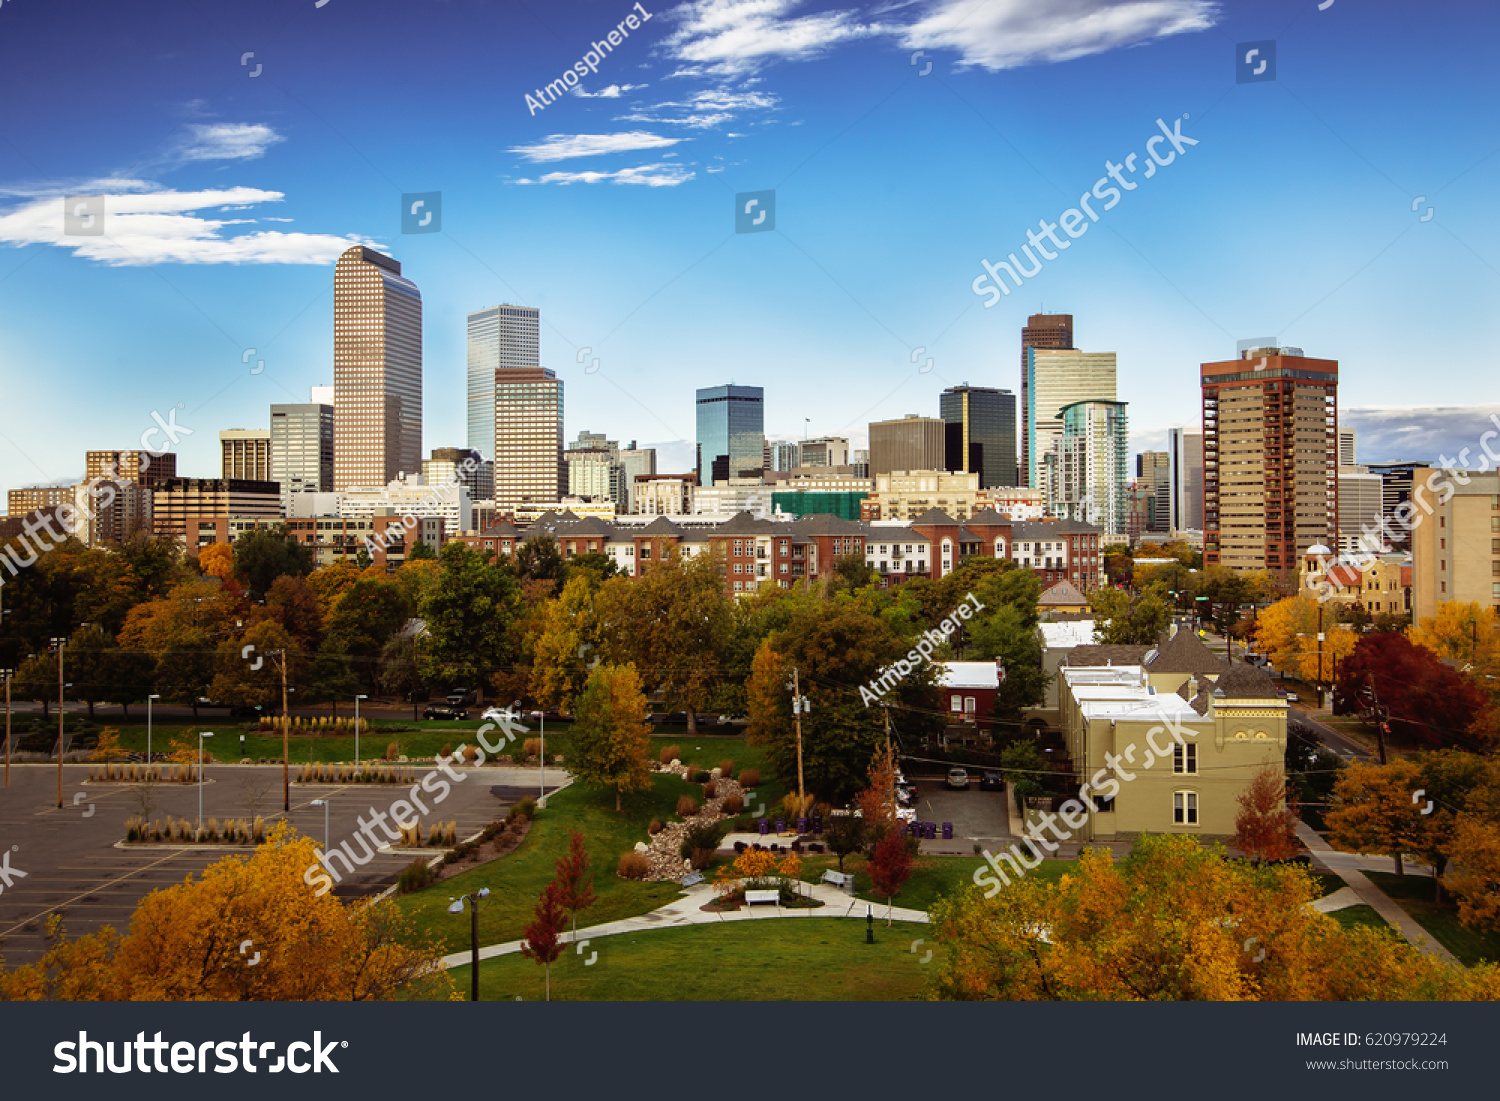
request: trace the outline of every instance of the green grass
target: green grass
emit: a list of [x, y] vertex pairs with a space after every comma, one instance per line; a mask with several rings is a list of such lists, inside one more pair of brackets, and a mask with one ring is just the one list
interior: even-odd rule
[[480, 904], [480, 941], [482, 946], [520, 939], [543, 890], [556, 873], [556, 860], [567, 853], [571, 831], [577, 829], [584, 837], [593, 868], [594, 889], [600, 900], [580, 916], [580, 926], [604, 923], [648, 912], [678, 897], [680, 889], [676, 883], [650, 883], [622, 880], [615, 874], [619, 857], [647, 838], [646, 825], [652, 817], [671, 818], [681, 794], [701, 794], [701, 788], [670, 775], [655, 774], [652, 790], [625, 797], [623, 814], [614, 813], [615, 797], [610, 791], [574, 785], [549, 797], [546, 810], [540, 810], [525, 841], [515, 852], [396, 900], [398, 907], [414, 916], [420, 934], [446, 945], [445, 952], [468, 948], [469, 920], [446, 913], [450, 898], [488, 886], [492, 894]]
[[1356, 905], [1332, 912], [1328, 915], [1346, 929], [1363, 926], [1389, 930], [1390, 927], [1374, 908], [1367, 905]]
[[1366, 871], [1365, 875], [1407, 912], [1419, 925], [1463, 963], [1470, 966], [1483, 961], [1500, 961], [1500, 932], [1484, 932], [1463, 926], [1459, 921], [1456, 908], [1451, 902], [1438, 903], [1434, 902], [1434, 882], [1430, 875], [1403, 875]]
[[[551, 968], [552, 998], [560, 1000], [798, 1000], [909, 1000], [923, 998], [931, 966], [920, 963], [925, 950], [911, 951], [914, 939], [932, 941], [929, 927], [898, 922], [890, 928], [876, 921], [874, 946], [865, 943], [866, 923], [863, 919], [814, 917], [773, 919], [667, 928], [600, 938], [586, 948], [600, 953], [592, 966], [576, 951], [566, 952]], [[540, 1000], [544, 995], [544, 968], [516, 953], [480, 964], [480, 991], [482, 1000]], [[465, 967], [451, 971], [456, 988], [468, 991], [469, 970]]]
[[[895, 906], [926, 911], [940, 898], [973, 885], [973, 874], [979, 867], [989, 867], [981, 857], [945, 856], [922, 856], [913, 861], [912, 874], [893, 901]], [[853, 854], [844, 859], [844, 871], [855, 873], [857, 897], [880, 907], [886, 902], [874, 894], [873, 886], [867, 871], [868, 861], [863, 855]], [[1074, 861], [1044, 860], [1038, 867], [1027, 873], [1028, 878], [1033, 877], [1046, 882], [1054, 882], [1070, 867], [1076, 868]], [[837, 857], [811, 856], [804, 859], [802, 880], [816, 882], [828, 868], [838, 869]]]

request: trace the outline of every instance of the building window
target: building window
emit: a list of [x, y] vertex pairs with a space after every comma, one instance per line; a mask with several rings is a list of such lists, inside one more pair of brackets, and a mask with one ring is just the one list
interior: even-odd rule
[[1176, 791], [1173, 796], [1173, 820], [1175, 824], [1190, 825], [1198, 825], [1198, 797], [1196, 792], [1188, 791]]
[[955, 713], [961, 713], [963, 706], [962, 695], [951, 695], [950, 710]]
[[1197, 774], [1197, 758], [1196, 745], [1189, 743], [1175, 743], [1173, 751], [1173, 770], [1175, 774]]
[[969, 696], [964, 698], [964, 708], [966, 717], [971, 717], [975, 715], [977, 711], [977, 705], [975, 697]]

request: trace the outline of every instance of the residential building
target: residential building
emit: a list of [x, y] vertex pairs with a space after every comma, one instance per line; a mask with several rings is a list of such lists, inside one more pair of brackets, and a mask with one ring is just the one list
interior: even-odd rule
[[95, 478], [74, 486], [72, 535], [90, 546], [123, 542], [139, 532], [150, 533], [152, 528], [153, 489], [138, 482], [122, 479]]
[[[1079, 401], [1063, 407], [1060, 416], [1064, 430], [1054, 445], [1056, 451], [1057, 491], [1047, 510], [1052, 515], [1102, 527], [1108, 535], [1123, 537], [1127, 530], [1130, 505], [1127, 477], [1128, 428], [1125, 402]], [[1165, 491], [1157, 498], [1164, 506]]]
[[[1004, 670], [998, 661], [937, 661], [937, 689], [944, 703], [949, 727], [970, 726], [979, 734], [991, 734], [993, 727], [993, 712]], [[951, 740], [952, 735], [945, 733], [944, 742]]]
[[1049, 349], [1034, 347], [1026, 348], [1024, 429], [1027, 434], [1024, 449], [1029, 465], [1026, 470], [1026, 484], [1044, 489], [1048, 477], [1043, 468], [1045, 457], [1054, 454], [1054, 442], [1062, 435], [1062, 421], [1057, 417], [1064, 407], [1080, 401], [1116, 401], [1116, 355], [1112, 352], [1090, 353], [1072, 349]]
[[979, 473], [981, 488], [1013, 487], [1016, 483], [1016, 396], [1009, 390], [970, 386], [965, 383], [941, 392], [939, 399], [940, 416], [945, 425], [945, 470]]
[[691, 472], [684, 474], [661, 474], [635, 475], [634, 486], [635, 514], [651, 516], [680, 516], [689, 514], [692, 509], [692, 492], [697, 483], [696, 475]]
[[358, 518], [332, 516], [291, 518], [284, 521], [255, 517], [215, 515], [190, 516], [185, 518], [185, 550], [190, 557], [197, 557], [203, 548], [216, 543], [232, 545], [244, 534], [259, 529], [283, 531], [289, 538], [307, 547], [312, 553], [316, 569], [341, 563], [357, 564], [361, 549], [370, 556], [371, 566], [392, 572], [408, 558], [410, 546], [425, 541], [433, 551], [439, 551], [445, 541], [444, 525], [439, 517], [420, 517], [408, 526], [402, 516], [387, 513]]
[[724, 385], [699, 389], [696, 393], [697, 456], [696, 469], [699, 487], [710, 487], [736, 479], [759, 478], [764, 466], [764, 391], [761, 387]]
[[798, 459], [792, 466], [813, 467], [843, 467], [849, 464], [849, 439], [840, 437], [821, 437], [804, 440], [798, 446]]
[[1171, 455], [1169, 451], [1146, 451], [1137, 455], [1136, 464], [1137, 488], [1145, 492], [1146, 514], [1146, 530], [1157, 532], [1171, 531]]
[[[1021, 332], [1021, 368], [1019, 458], [1016, 484], [1037, 487], [1029, 475], [1032, 469], [1031, 442], [1033, 436], [1032, 411], [1035, 407], [1030, 376], [1030, 349], [1072, 350], [1074, 346], [1073, 327], [1073, 316], [1069, 314], [1037, 314], [1029, 317]], [[1084, 397], [1093, 396], [1107, 396], [1112, 398], [1116, 395], [1112, 392], [1107, 395], [1079, 395]]]
[[465, 484], [446, 480], [434, 485], [419, 475], [409, 478], [397, 478], [383, 486], [361, 487], [352, 485], [344, 490], [338, 508], [338, 516], [359, 518], [386, 515], [424, 517], [437, 517], [442, 520], [445, 534], [452, 535], [473, 529], [472, 502]]
[[1246, 349], [1239, 359], [1201, 364], [1205, 468], [1204, 563], [1245, 571], [1265, 570], [1286, 580], [1295, 573], [1302, 547], [1335, 541], [1338, 504], [1337, 457], [1337, 361], [1309, 358], [1294, 349], [1269, 347]]
[[1397, 510], [1394, 529], [1408, 529], [1413, 563], [1412, 608], [1415, 621], [1436, 615], [1438, 604], [1450, 602], [1475, 603], [1500, 610], [1500, 472], [1468, 472], [1463, 483], [1440, 469], [1417, 467], [1413, 471], [1413, 497]]
[[996, 487], [988, 490], [988, 496], [991, 508], [1015, 521], [1040, 520], [1044, 517], [1044, 505], [1042, 492], [1035, 488], [1020, 485], [1012, 487]]
[[979, 487], [980, 474], [974, 473], [955, 473], [938, 470], [897, 470], [874, 477], [874, 490], [860, 508], [865, 520], [886, 520], [909, 521], [936, 508], [961, 520], [972, 514], [989, 509], [992, 503], [990, 492]]
[[152, 490], [152, 529], [157, 538], [170, 538], [186, 545], [188, 516], [237, 516], [279, 523], [283, 517], [280, 486], [275, 482], [259, 480], [174, 478], [157, 483]]
[[96, 450], [85, 453], [85, 481], [97, 478], [115, 478], [138, 483], [151, 489], [160, 482], [177, 476], [177, 457], [175, 453], [165, 452], [158, 454], [143, 450], [114, 451]]
[[307, 403], [273, 404], [270, 408], [270, 480], [279, 482], [289, 506], [291, 495], [301, 493], [328, 493], [334, 491], [334, 447], [335, 425], [334, 404], [311, 400]]
[[508, 510], [538, 502], [556, 502], [567, 493], [567, 470], [563, 457], [564, 411], [564, 384], [550, 368], [516, 368], [496, 374], [494, 416], [496, 447], [494, 475], [494, 498], [497, 509]]
[[428, 486], [444, 485], [450, 482], [463, 485], [467, 490], [471, 503], [492, 500], [494, 495], [494, 463], [475, 448], [446, 447], [433, 449], [422, 465], [422, 476]]
[[479, 451], [486, 458], [497, 459], [496, 410], [496, 372], [520, 368], [540, 369], [539, 309], [508, 304], [500, 305], [471, 313], [467, 317], [467, 442], [470, 449]]
[[876, 477], [898, 471], [946, 471], [946, 425], [941, 419], [909, 414], [901, 419], [869, 423], [870, 474]]
[[400, 262], [364, 246], [355, 246], [342, 254], [336, 264], [334, 280], [335, 490], [357, 485], [383, 485], [403, 475], [416, 475], [420, 470], [422, 447], [422, 298], [415, 284], [403, 276]]
[[266, 481], [276, 480], [271, 475], [271, 430], [228, 429], [220, 431], [219, 436], [221, 447], [221, 477], [227, 479]]
[[691, 514], [726, 518], [745, 512], [759, 518], [769, 517], [772, 513], [773, 488], [756, 480], [738, 479], [726, 484], [717, 483], [710, 486], [696, 486], [691, 489]]
[[71, 483], [63, 485], [33, 486], [8, 490], [8, 515], [12, 517], [25, 516], [33, 512], [46, 509], [54, 509], [61, 506], [75, 507], [75, 485]]

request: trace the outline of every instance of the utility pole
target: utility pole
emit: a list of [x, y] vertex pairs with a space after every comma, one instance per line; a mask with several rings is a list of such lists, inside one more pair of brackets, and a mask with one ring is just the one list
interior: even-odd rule
[[6, 713], [4, 780], [4, 786], [8, 787], [9, 780], [11, 745], [11, 679], [15, 671], [6, 667], [5, 669], [0, 669], [0, 675], [5, 679]]
[[1376, 721], [1375, 725], [1377, 741], [1378, 760], [1381, 765], [1386, 764], [1386, 753], [1384, 740], [1387, 724], [1387, 714], [1385, 710], [1379, 703], [1372, 672], [1367, 672], [1367, 682], [1371, 698], [1371, 706]]
[[58, 687], [59, 697], [57, 750], [58, 754], [57, 787], [57, 806], [60, 810], [63, 806], [63, 765], [65, 729], [64, 722], [64, 650], [66, 639], [58, 636], [52, 640], [57, 649], [58, 659]]
[[794, 666], [792, 685], [792, 701], [796, 731], [798, 787], [798, 812], [799, 818], [804, 813], [805, 807], [801, 714], [809, 710], [809, 701], [800, 694], [799, 670]]
[[282, 696], [283, 760], [284, 811], [289, 812], [289, 724], [287, 677], [287, 658], [285, 649], [279, 650]]

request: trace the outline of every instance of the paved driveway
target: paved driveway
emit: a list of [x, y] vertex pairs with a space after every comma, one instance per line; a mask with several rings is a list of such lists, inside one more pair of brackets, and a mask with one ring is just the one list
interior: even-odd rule
[[[939, 823], [939, 838], [933, 842], [924, 842], [924, 851], [971, 854], [974, 841], [985, 843], [1010, 838], [1004, 793], [979, 790], [979, 774], [971, 772], [970, 788], [966, 791], [947, 789], [941, 779], [920, 778], [915, 781], [918, 791], [914, 805], [919, 820]], [[941, 823], [946, 821], [954, 823], [954, 840], [945, 844], [941, 839]]]

